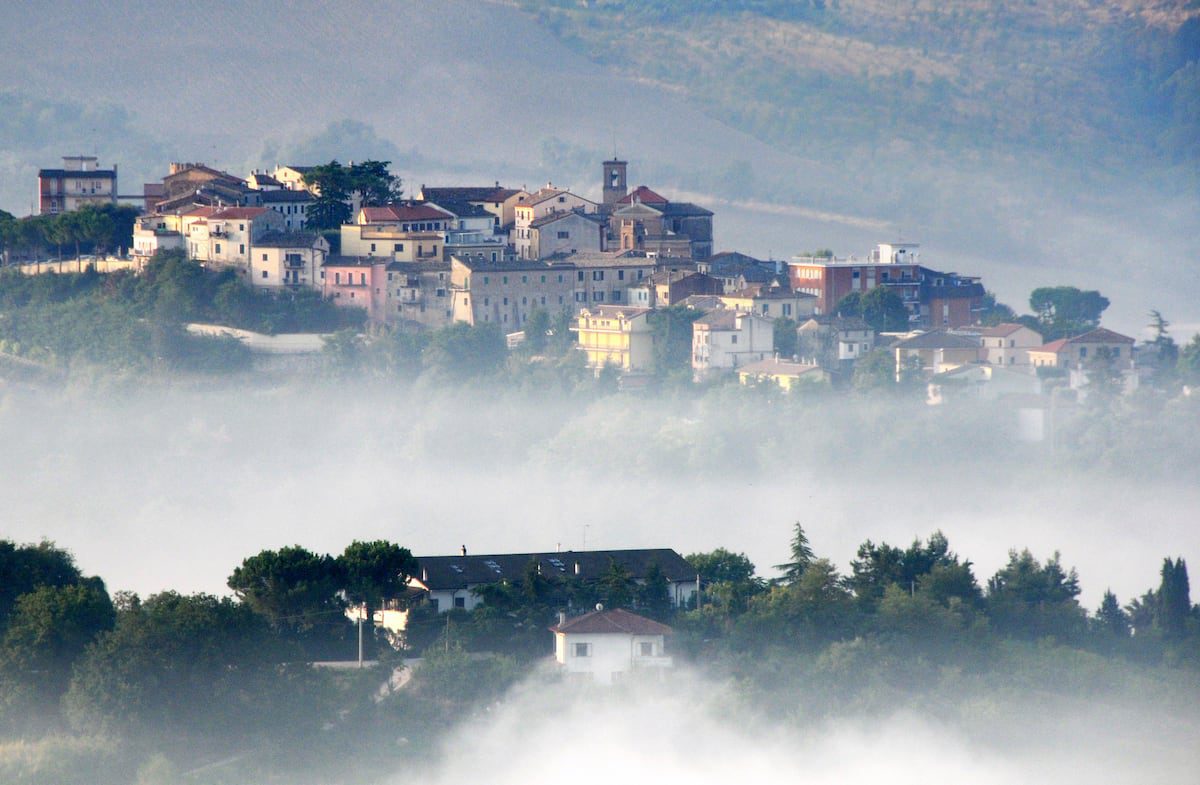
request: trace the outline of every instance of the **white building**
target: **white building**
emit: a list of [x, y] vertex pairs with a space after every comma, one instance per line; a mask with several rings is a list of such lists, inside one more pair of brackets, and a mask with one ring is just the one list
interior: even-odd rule
[[319, 234], [308, 232], [268, 232], [255, 241], [249, 271], [249, 283], [254, 287], [276, 288], [306, 286], [320, 289], [320, 270], [330, 251], [329, 242]]
[[570, 677], [591, 680], [598, 684], [612, 684], [635, 670], [650, 669], [659, 674], [672, 666], [672, 658], [665, 653], [665, 638], [674, 631], [668, 626], [622, 609], [605, 610], [598, 606], [596, 611], [570, 619], [560, 616], [559, 624], [551, 628], [555, 638], [555, 660]]
[[711, 311], [693, 323], [693, 340], [692, 365], [695, 378], [699, 380], [721, 373], [731, 371], [748, 364], [766, 359], [774, 355], [774, 320], [760, 315], [722, 308]]
[[271, 231], [283, 231], [285, 219], [275, 211], [260, 207], [236, 207], [220, 209], [190, 224], [188, 236], [188, 253], [191, 258], [213, 266], [233, 266], [245, 271], [249, 269], [253, 245], [261, 237]]
[[575, 211], [589, 214], [597, 212], [598, 207], [596, 203], [567, 191], [548, 185], [514, 207], [514, 225], [510, 239], [518, 257], [524, 259], [536, 258], [532, 256], [533, 224], [537, 219], [545, 217], [555, 212], [565, 213]]
[[1043, 340], [1040, 334], [1024, 325], [1013, 323], [1003, 323], [980, 331], [981, 342], [986, 353], [986, 359], [989, 364], [1007, 367], [1031, 365], [1029, 350], [1043, 346]]

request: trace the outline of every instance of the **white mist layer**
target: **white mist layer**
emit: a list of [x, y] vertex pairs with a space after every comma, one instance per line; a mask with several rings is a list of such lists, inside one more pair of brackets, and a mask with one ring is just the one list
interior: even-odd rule
[[[558, 780], [587, 785], [639, 782], [727, 785], [783, 782], [810, 785], [927, 785], [934, 783], [1084, 785], [1176, 783], [1191, 781], [1200, 769], [1200, 754], [1191, 743], [1196, 725], [1173, 717], [1170, 723], [1154, 724], [1128, 707], [1031, 700], [1024, 705], [1001, 707], [990, 729], [986, 720], [972, 733], [904, 711], [887, 716], [836, 720], [799, 730], [730, 708], [736, 700], [713, 685], [677, 675], [669, 683], [609, 691], [528, 685], [482, 719], [456, 729], [445, 745], [441, 762], [416, 778], [431, 785], [487, 782], [496, 785], [520, 785]], [[1028, 710], [1028, 717], [1014, 723], [1013, 709]], [[413, 780], [407, 776], [393, 780], [395, 785]]]

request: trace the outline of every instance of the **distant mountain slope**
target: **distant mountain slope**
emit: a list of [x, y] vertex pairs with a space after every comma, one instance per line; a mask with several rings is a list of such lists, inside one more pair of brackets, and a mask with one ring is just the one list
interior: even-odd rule
[[1071, 0], [1016, 4], [963, 0], [896, 4], [854, 0], [819, 5], [765, 0], [670, 2], [519, 0], [515, 2], [299, 0], [278, 6], [229, 0], [124, 0], [102, 10], [91, 0], [64, 0], [55, 4], [9, 4], [0, 33], [0, 209], [27, 212], [38, 166], [54, 165], [59, 154], [86, 152], [121, 165], [121, 190], [134, 193], [172, 160], [200, 160], [233, 170], [326, 158], [387, 157], [413, 189], [422, 182], [504, 181], [533, 186], [552, 180], [598, 196], [597, 161], [614, 150], [630, 158], [632, 179], [715, 207], [717, 246], [777, 257], [819, 246], [862, 255], [874, 242], [900, 235], [923, 242], [930, 264], [980, 274], [1005, 298], [1019, 305], [1036, 284], [1072, 283], [1113, 293], [1116, 326], [1136, 330], [1150, 307], [1160, 308], [1178, 325], [1200, 322], [1200, 279], [1171, 277], [1180, 260], [1192, 259], [1200, 227], [1195, 138], [1200, 90], [1196, 89], [1196, 3]]
[[1129, 156], [1171, 162], [1200, 160], [1200, 2], [1181, 0], [1042, 0], [1024, 3], [975, 0], [900, 3], [877, 0], [746, 0], [739, 2], [664, 0], [519, 0], [558, 35], [619, 72], [651, 81], [686, 95], [746, 131], [810, 154], [907, 143], [924, 151], [1016, 149], [1052, 150], [1058, 156], [1121, 159]]

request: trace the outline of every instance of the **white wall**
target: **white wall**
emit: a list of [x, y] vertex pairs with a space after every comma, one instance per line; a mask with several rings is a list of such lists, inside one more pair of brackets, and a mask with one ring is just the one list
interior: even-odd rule
[[[599, 684], [610, 684], [622, 674], [628, 673], [642, 660], [659, 667], [669, 666], [669, 662], [665, 661], [664, 635], [592, 634], [555, 633], [555, 658], [568, 673], [588, 673]], [[590, 656], [576, 656], [576, 643], [590, 645]], [[639, 643], [651, 643], [653, 654], [648, 658], [641, 656]]]

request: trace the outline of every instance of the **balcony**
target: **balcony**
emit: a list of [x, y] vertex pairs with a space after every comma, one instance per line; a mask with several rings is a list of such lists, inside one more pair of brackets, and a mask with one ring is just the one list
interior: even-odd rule
[[658, 656], [635, 656], [633, 659], [633, 665], [638, 668], [669, 668], [673, 667], [673, 657], [660, 655]]

